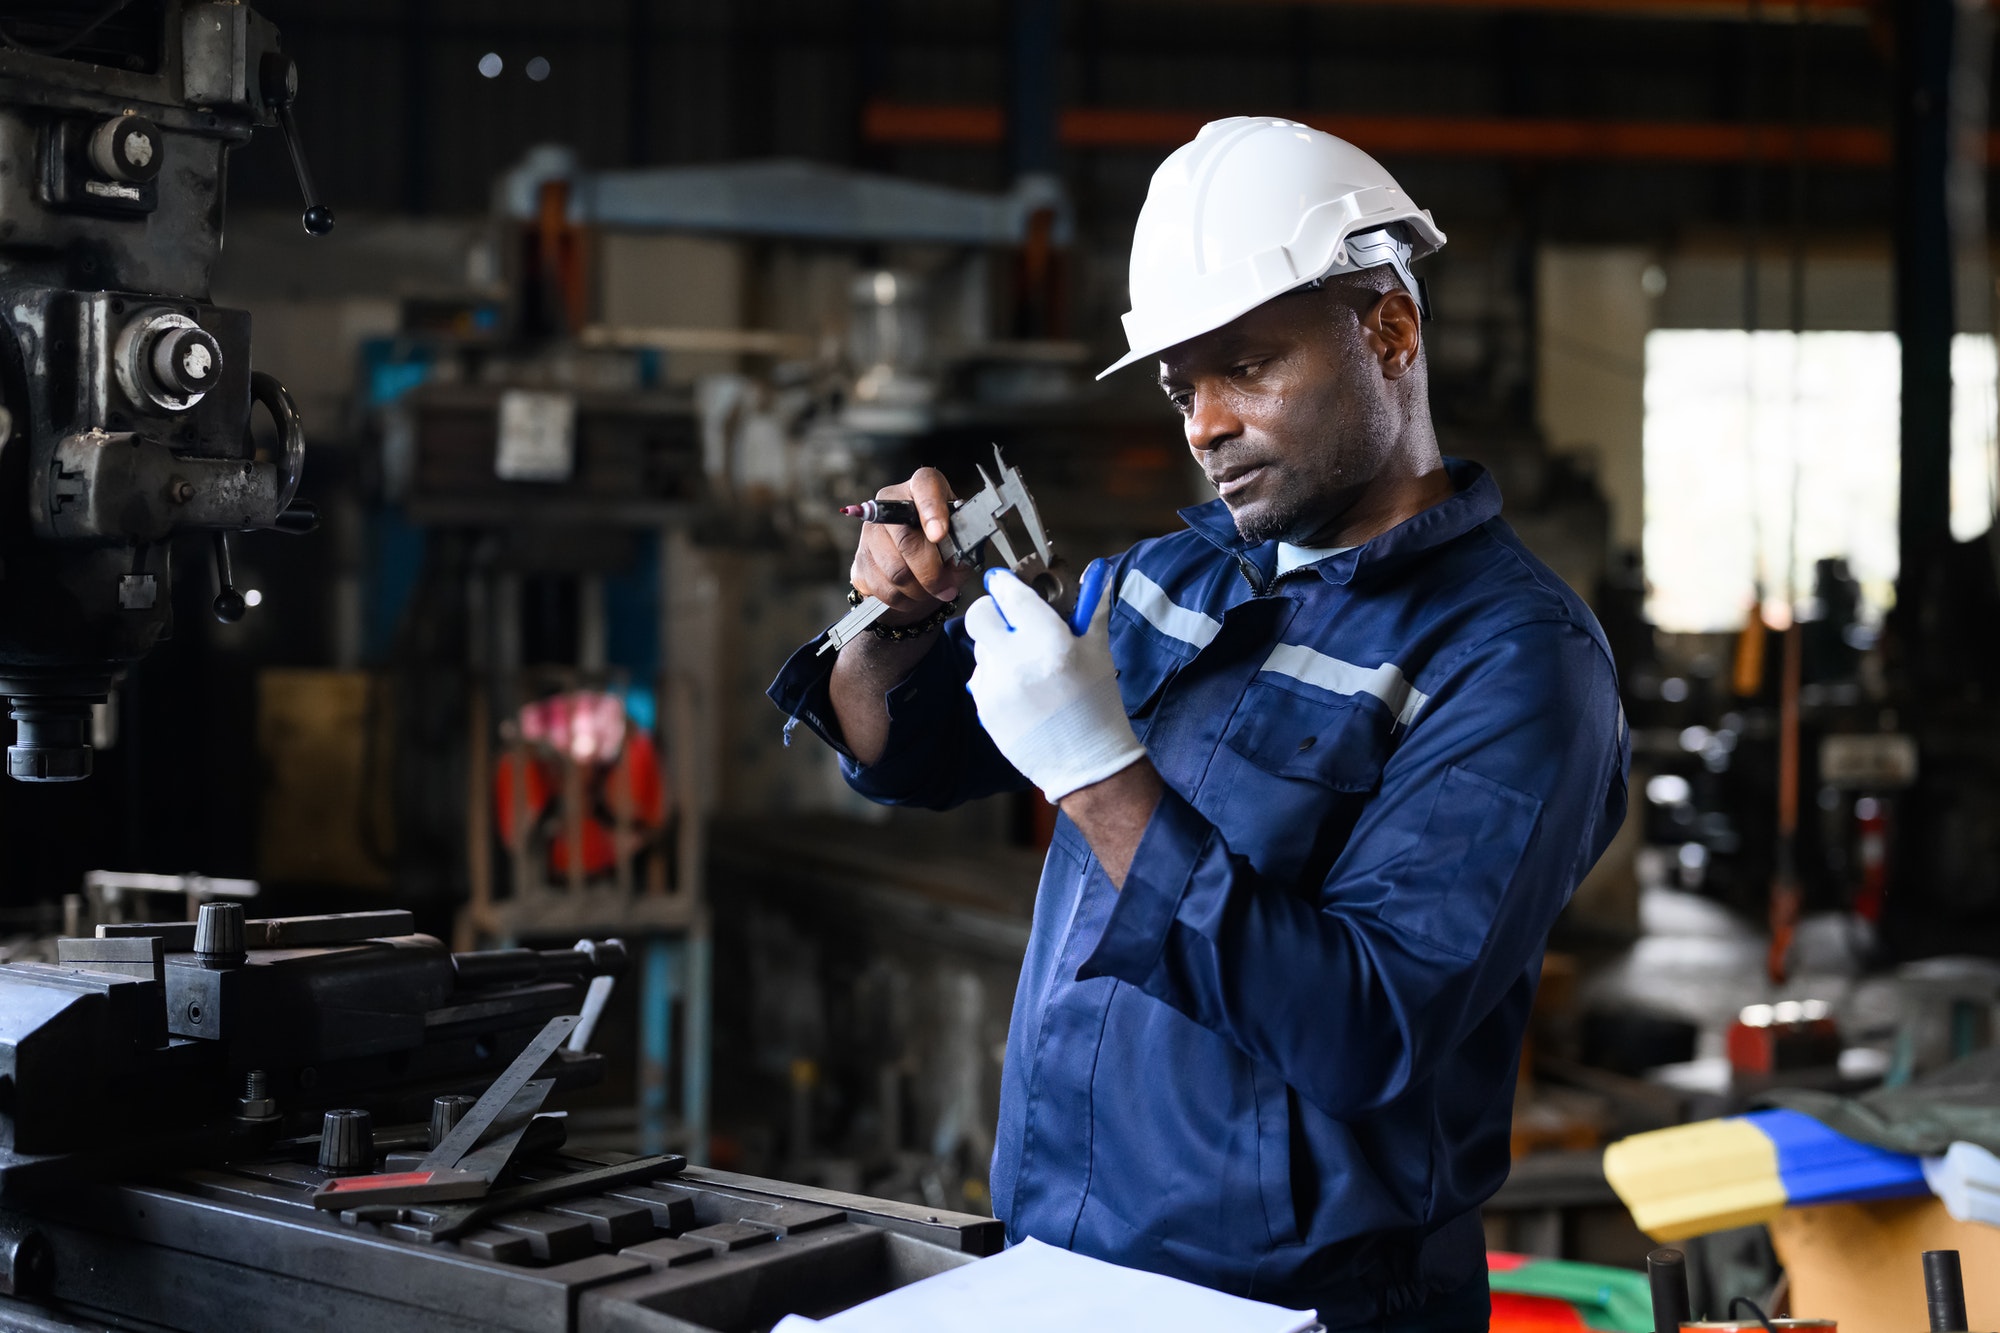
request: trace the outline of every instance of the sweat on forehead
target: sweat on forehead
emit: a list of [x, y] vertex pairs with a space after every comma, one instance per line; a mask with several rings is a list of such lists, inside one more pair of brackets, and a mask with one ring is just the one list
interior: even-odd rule
[[1270, 338], [1328, 331], [1350, 334], [1385, 295], [1405, 290], [1392, 270], [1382, 268], [1332, 275], [1320, 281], [1289, 289], [1220, 328], [1160, 352], [1161, 384], [1199, 365], [1222, 362], [1249, 350], [1265, 350]]

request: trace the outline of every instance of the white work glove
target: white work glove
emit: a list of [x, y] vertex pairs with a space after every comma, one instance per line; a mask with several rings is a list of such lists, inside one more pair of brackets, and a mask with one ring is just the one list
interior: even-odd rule
[[976, 668], [968, 683], [981, 723], [1001, 753], [1052, 802], [1119, 772], [1145, 756], [1124, 709], [1109, 648], [1108, 619], [1112, 596], [1106, 595], [1110, 566], [1094, 561], [1082, 579], [1074, 617], [1078, 630], [1009, 570], [989, 570], [984, 581], [989, 595], [972, 604], [963, 621], [974, 644]]

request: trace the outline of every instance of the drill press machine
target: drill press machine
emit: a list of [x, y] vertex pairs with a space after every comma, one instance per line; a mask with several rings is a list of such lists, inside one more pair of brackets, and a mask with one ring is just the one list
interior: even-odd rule
[[[206, 534], [218, 584], [215, 615], [233, 621], [246, 609], [230, 578], [229, 533], [254, 529], [309, 530], [314, 515], [295, 501], [304, 455], [303, 429], [291, 397], [275, 377], [253, 367], [249, 314], [209, 304], [210, 274], [222, 244], [227, 155], [264, 125], [284, 133], [306, 200], [304, 228], [315, 236], [332, 229], [333, 215], [314, 195], [291, 114], [298, 76], [271, 23], [235, 0], [64, 0], [0, 8], [0, 690], [18, 727], [7, 772], [24, 781], [71, 781], [91, 773], [90, 706], [171, 627], [170, 583], [177, 537]], [[277, 425], [278, 445], [260, 459], [251, 434], [252, 403], [262, 403]]]

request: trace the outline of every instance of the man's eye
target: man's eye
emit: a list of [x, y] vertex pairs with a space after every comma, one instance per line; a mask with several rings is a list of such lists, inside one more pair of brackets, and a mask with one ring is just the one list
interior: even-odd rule
[[1240, 378], [1254, 372], [1262, 367], [1264, 361], [1261, 359], [1239, 363], [1233, 366], [1229, 373], [1232, 378]]
[[1168, 400], [1176, 410], [1185, 413], [1191, 410], [1193, 396], [1191, 391], [1181, 390], [1167, 393]]

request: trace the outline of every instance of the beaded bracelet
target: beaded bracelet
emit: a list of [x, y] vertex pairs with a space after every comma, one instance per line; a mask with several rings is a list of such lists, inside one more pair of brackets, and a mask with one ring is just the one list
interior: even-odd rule
[[[875, 624], [868, 626], [869, 632], [879, 638], [890, 641], [903, 641], [918, 638], [938, 628], [948, 619], [956, 606], [954, 602], [941, 605], [933, 613], [922, 620], [904, 626], [886, 626]], [[865, 597], [850, 583], [847, 594], [847, 601], [850, 606], [859, 606]]]

